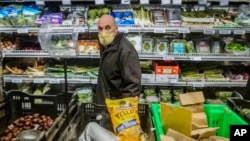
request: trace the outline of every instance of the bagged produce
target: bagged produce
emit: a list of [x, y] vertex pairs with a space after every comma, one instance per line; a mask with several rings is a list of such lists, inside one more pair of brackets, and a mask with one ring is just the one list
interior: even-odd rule
[[139, 141], [142, 134], [143, 135], [144, 135], [140, 125], [140, 121], [138, 111], [138, 97], [132, 97], [128, 98], [114, 100], [108, 99], [105, 100], [107, 107], [108, 111], [110, 115], [113, 126], [114, 133], [120, 138], [120, 141]]

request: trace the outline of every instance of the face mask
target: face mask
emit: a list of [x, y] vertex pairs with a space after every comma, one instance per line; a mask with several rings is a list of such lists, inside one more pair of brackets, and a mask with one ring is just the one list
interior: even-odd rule
[[99, 35], [98, 36], [100, 44], [104, 45], [105, 46], [109, 45], [111, 42], [112, 44], [112, 42], [114, 39], [114, 33], [110, 33], [102, 32], [97, 34]]

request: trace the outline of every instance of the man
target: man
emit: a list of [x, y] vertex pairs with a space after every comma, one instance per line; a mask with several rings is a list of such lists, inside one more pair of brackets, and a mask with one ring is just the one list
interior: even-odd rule
[[[98, 22], [98, 35], [100, 46], [100, 50], [101, 56], [100, 60], [98, 80], [96, 92], [96, 99], [98, 104], [105, 105], [105, 98], [118, 99], [134, 96], [139, 96], [141, 89], [141, 72], [138, 55], [134, 47], [127, 39], [123, 34], [118, 31], [118, 27], [113, 17], [109, 15], [103, 15]], [[111, 122], [108, 115], [102, 111], [100, 111], [105, 118], [103, 118], [104, 122], [105, 128], [94, 122], [88, 123], [83, 132], [79, 137], [78, 141], [107, 141], [105, 140], [114, 141], [120, 140], [111, 132], [112, 128]]]
[[101, 56], [100, 60], [98, 80], [96, 92], [96, 99], [98, 104], [105, 104], [105, 98], [118, 99], [133, 96], [139, 96], [141, 88], [141, 72], [138, 55], [134, 47], [127, 39], [124, 35], [118, 31], [118, 27], [113, 17], [109, 15], [103, 15], [98, 22], [98, 35], [100, 46], [100, 50]]

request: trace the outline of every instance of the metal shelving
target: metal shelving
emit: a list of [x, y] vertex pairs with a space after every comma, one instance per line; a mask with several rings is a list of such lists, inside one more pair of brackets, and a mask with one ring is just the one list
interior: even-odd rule
[[[160, 81], [148, 81], [142, 80], [142, 85], [146, 85], [163, 86], [181, 86], [186, 87], [184, 86], [201, 87], [245, 87], [246, 83], [246, 81], [233, 81], [227, 80], [223, 81], [223, 80], [218, 81], [214, 80], [179, 80], [179, 81], [175, 83]], [[64, 83], [64, 77], [50, 77], [46, 76], [42, 77], [38, 77], [34, 76], [34, 77], [23, 75], [4, 75], [3, 77], [3, 81], [6, 82], [15, 83], [19, 84], [25, 82], [30, 83], [28, 82], [38, 84], [44, 83], [57, 84]], [[87, 77], [84, 76], [80, 77], [69, 77], [68, 79], [68, 83], [84, 83], [95, 84], [97, 83], [97, 79], [95, 78]]]

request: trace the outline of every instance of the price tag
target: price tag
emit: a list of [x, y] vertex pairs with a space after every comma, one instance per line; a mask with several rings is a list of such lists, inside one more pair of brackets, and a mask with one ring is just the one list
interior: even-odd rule
[[130, 0], [121, 0], [121, 4], [130, 4]]
[[167, 5], [171, 3], [171, 1], [169, 0], [161, 0], [161, 4], [163, 5]]
[[179, 28], [178, 33], [190, 33], [190, 29], [188, 28]]
[[45, 2], [42, 0], [36, 0], [36, 5], [45, 5]]
[[140, 0], [140, 4], [149, 4], [149, 0]]
[[51, 84], [60, 84], [60, 80], [58, 79], [50, 79], [49, 82]]
[[34, 79], [34, 81], [32, 82], [39, 84], [43, 84], [44, 83], [44, 79]]
[[28, 28], [19, 28], [17, 31], [17, 33], [28, 33]]
[[169, 83], [177, 83], [178, 82], [176, 78], [169, 78]]
[[239, 35], [245, 34], [247, 32], [244, 30], [236, 30], [235, 29], [234, 34]]
[[98, 5], [104, 5], [104, 0], [95, 0], [95, 4]]
[[229, 0], [220, 0], [220, 6], [228, 6], [229, 4]]
[[215, 30], [209, 29], [211, 30], [204, 30], [204, 32], [202, 33], [207, 34], [215, 34]]
[[182, 4], [182, 0], [173, 0], [172, 3], [174, 5], [181, 5]]
[[190, 60], [195, 61], [201, 61], [203, 59], [200, 57], [190, 57]]
[[120, 28], [119, 31], [124, 33], [128, 33], [128, 28]]
[[92, 84], [97, 84], [97, 79], [93, 79], [95, 80], [92, 80]]
[[200, 82], [194, 82], [193, 85], [193, 87], [204, 87], [204, 83]]
[[83, 82], [90, 82], [92, 80], [89, 78], [83, 78], [83, 80], [82, 78]]
[[164, 57], [163, 55], [163, 60], [175, 60], [175, 57], [171, 56], [169, 56], [165, 55]]
[[221, 30], [220, 29], [219, 34], [225, 34], [223, 35], [227, 34], [231, 34], [231, 30]]
[[76, 27], [78, 28], [74, 28], [74, 32], [83, 33], [85, 32], [85, 28], [83, 27]]
[[154, 28], [154, 33], [165, 33], [165, 28]]
[[71, 5], [71, 0], [62, 0], [62, 4], [65, 5]]
[[12, 79], [12, 83], [22, 83], [22, 79]]
[[207, 0], [199, 0], [198, 3], [200, 5], [206, 5], [207, 4]]

